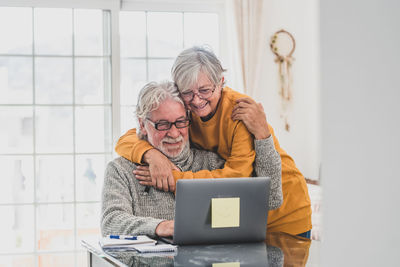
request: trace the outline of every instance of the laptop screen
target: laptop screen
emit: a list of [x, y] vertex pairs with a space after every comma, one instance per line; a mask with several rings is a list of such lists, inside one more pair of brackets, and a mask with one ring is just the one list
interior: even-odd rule
[[267, 221], [270, 183], [270, 178], [266, 177], [255, 177], [253, 178], [230, 178], [198, 179], [178, 180], [177, 184], [176, 195], [175, 218], [173, 243], [178, 244], [214, 244], [221, 243], [254, 242], [265, 240]]

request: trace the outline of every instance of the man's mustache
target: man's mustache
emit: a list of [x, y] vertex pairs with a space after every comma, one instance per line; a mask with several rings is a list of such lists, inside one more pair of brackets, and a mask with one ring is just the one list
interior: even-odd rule
[[178, 136], [180, 137], [175, 138], [167, 137], [167, 136], [162, 139], [162, 142], [173, 143], [183, 142], [184, 140], [182, 135]]

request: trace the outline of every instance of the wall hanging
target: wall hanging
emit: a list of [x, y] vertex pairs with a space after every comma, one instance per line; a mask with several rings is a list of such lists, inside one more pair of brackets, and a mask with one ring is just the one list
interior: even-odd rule
[[279, 71], [280, 94], [282, 103], [282, 109], [281, 116], [285, 123], [285, 127], [286, 131], [290, 131], [290, 127], [288, 119], [288, 112], [289, 106], [292, 100], [292, 76], [291, 67], [294, 60], [292, 56], [295, 50], [296, 45], [294, 37], [287, 31], [282, 29], [273, 34], [270, 41], [270, 45], [272, 52], [276, 55], [275, 61], [278, 65]]

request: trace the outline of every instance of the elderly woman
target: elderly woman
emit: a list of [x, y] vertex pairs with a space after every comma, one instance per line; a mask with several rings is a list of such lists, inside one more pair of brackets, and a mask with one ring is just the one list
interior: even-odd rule
[[[280, 208], [269, 212], [268, 227], [269, 231], [279, 231], [309, 237], [311, 228], [311, 206], [307, 188], [304, 177], [296, 167], [292, 158], [281, 148], [272, 128], [268, 125], [262, 107], [246, 96], [224, 86], [223, 68], [220, 62], [213, 52], [202, 47], [193, 47], [180, 52], [172, 68], [172, 76], [180, 92], [185, 105], [191, 112], [192, 123], [190, 127], [190, 139], [193, 146], [216, 152], [226, 160], [224, 167], [220, 169], [210, 171], [206, 170], [195, 172], [188, 171], [182, 172], [178, 169], [163, 155], [148, 143], [138, 138], [134, 129], [130, 130], [120, 138], [116, 148], [118, 154], [136, 163], [148, 163], [149, 167], [138, 168], [135, 172], [136, 177], [141, 180], [141, 184], [152, 185], [160, 189], [174, 191], [176, 179], [239, 177], [250, 177], [253, 173], [253, 165], [255, 154], [254, 143], [266, 139], [273, 142], [282, 159], [282, 188], [284, 201]], [[272, 183], [271, 189], [276, 188], [276, 184]]]

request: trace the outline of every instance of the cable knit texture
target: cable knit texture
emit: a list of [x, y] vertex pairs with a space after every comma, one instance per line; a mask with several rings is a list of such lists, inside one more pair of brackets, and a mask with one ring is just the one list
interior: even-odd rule
[[[173, 193], [161, 191], [152, 187], [141, 186], [132, 171], [136, 169], [135, 164], [125, 158], [119, 157], [110, 162], [106, 168], [102, 194], [101, 229], [103, 236], [110, 234], [128, 234], [137, 235], [141, 234], [155, 237], [155, 230], [157, 226], [162, 220], [174, 220], [175, 199]], [[275, 149], [272, 137], [266, 139], [255, 141], [256, 159], [254, 168], [257, 175], [262, 177], [266, 176], [271, 177], [271, 188], [269, 202], [269, 209], [277, 209], [282, 204], [281, 171], [281, 164], [280, 157]], [[176, 158], [171, 158], [172, 162], [183, 171], [190, 170], [194, 172], [204, 169], [212, 170], [224, 167], [225, 160], [220, 157], [215, 153], [203, 150], [191, 149], [187, 146], [181, 154]]]

